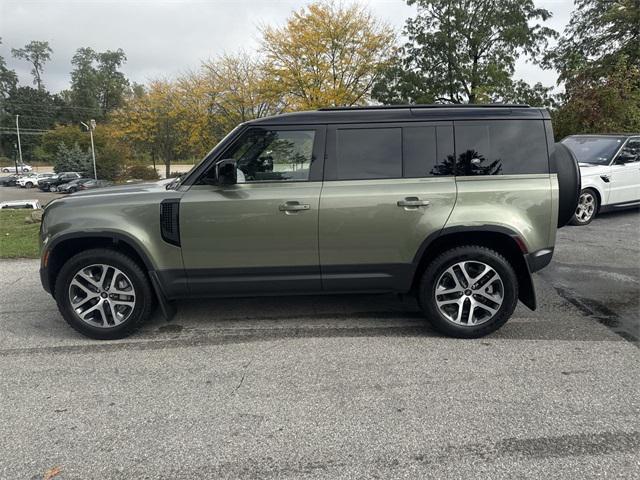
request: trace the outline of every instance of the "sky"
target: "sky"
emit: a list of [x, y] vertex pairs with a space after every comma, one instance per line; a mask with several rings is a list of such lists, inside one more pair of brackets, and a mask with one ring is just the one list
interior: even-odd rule
[[[10, 68], [14, 69], [23, 85], [31, 84], [30, 66], [26, 62], [11, 57], [11, 48], [18, 48], [33, 40], [47, 40], [53, 50], [52, 60], [45, 65], [43, 79], [47, 88], [54, 92], [69, 88], [72, 55], [78, 47], [90, 47], [98, 51], [123, 49], [127, 56], [127, 62], [123, 69], [128, 78], [140, 84], [158, 78], [174, 78], [184, 72], [198, 68], [202, 61], [224, 53], [232, 53], [242, 50], [250, 53], [256, 51], [259, 45], [259, 25], [283, 25], [291, 12], [308, 4], [309, 0], [33, 0], [0, 0], [0, 52]], [[415, 14], [415, 7], [410, 7], [402, 0], [361, 0], [376, 16], [390, 24], [400, 33], [407, 18]], [[537, 6], [548, 9], [554, 15], [547, 25], [561, 32], [568, 22], [573, 6], [573, 0], [535, 0]], [[519, 59], [517, 63], [515, 76], [531, 83], [541, 82], [547, 86], [554, 86], [557, 78], [555, 73]]]

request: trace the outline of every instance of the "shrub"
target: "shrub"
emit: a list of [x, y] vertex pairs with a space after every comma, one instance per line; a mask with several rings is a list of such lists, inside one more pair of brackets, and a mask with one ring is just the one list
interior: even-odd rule
[[127, 168], [122, 178], [123, 180], [130, 179], [153, 180], [157, 180], [160, 178], [156, 170], [149, 166], [141, 165], [133, 165]]

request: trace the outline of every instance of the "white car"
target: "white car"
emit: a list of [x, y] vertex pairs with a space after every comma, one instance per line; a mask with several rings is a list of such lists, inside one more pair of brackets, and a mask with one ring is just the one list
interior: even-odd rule
[[38, 185], [38, 182], [43, 179], [52, 177], [55, 174], [51, 173], [39, 173], [35, 174], [31, 174], [20, 177], [17, 181], [15, 185], [24, 188], [31, 188]]
[[12, 201], [0, 202], [0, 209], [40, 209], [42, 208], [39, 200], [34, 199], [30, 200], [20, 200]]
[[[32, 171], [34, 169], [30, 166], [25, 164], [18, 164], [17, 167], [17, 173], [27, 173]], [[4, 167], [2, 168], [2, 172], [9, 173], [16, 173], [16, 168], [15, 166], [12, 166], [8, 167]]]
[[606, 135], [575, 135], [567, 137], [561, 141], [574, 153], [579, 163], [582, 183], [582, 189], [576, 212], [572, 221], [573, 225], [588, 225], [599, 212], [632, 207], [640, 205], [640, 134], [624, 134], [618, 135], [608, 134]]

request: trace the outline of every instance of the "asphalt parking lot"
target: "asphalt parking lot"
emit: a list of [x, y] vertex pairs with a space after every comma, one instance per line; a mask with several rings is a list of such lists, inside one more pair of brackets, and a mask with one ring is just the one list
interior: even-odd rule
[[521, 306], [506, 326], [491, 337], [470, 341], [442, 338], [424, 324], [413, 301], [390, 296], [290, 297], [181, 302], [175, 319], [170, 324], [156, 317], [135, 336], [122, 341], [98, 342], [84, 338], [68, 328], [39, 284], [36, 260], [0, 261], [0, 412], [0, 478], [42, 478], [48, 472], [60, 471], [56, 478], [389, 478], [640, 478], [640, 353], [637, 340], [640, 311], [640, 212], [635, 211], [600, 216], [588, 227], [568, 227], [560, 230], [553, 264], [535, 278], [540, 308], [534, 313]]

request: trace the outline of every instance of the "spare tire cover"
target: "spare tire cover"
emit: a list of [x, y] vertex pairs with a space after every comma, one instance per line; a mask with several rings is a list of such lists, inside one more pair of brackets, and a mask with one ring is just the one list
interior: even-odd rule
[[572, 218], [575, 213], [581, 190], [581, 181], [579, 165], [576, 158], [569, 148], [561, 143], [556, 143], [551, 154], [551, 172], [557, 172], [559, 191], [558, 228], [565, 226]]

